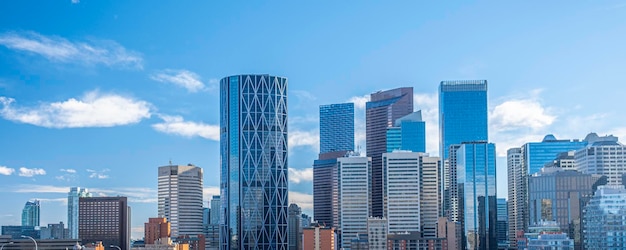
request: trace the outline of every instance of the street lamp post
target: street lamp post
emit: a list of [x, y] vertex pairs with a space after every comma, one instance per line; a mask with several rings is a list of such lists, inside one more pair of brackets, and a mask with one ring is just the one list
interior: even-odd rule
[[114, 245], [110, 245], [110, 248], [118, 248], [116, 249], [120, 250], [122, 249], [118, 246]]
[[20, 236], [23, 238], [28, 238], [34, 242], [35, 246], [35, 250], [38, 250], [37, 242], [36, 241], [33, 237], [22, 235]]
[[6, 244], [7, 245], [14, 244], [14, 242], [9, 242], [4, 244], [3, 243], [0, 247], [0, 250], [2, 250]]

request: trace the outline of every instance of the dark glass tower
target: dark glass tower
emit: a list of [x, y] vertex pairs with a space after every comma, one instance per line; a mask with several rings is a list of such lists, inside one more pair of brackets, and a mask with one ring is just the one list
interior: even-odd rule
[[482, 250], [493, 249], [497, 249], [497, 239], [496, 235], [497, 219], [497, 204], [495, 148], [495, 144], [484, 142], [470, 142], [461, 144], [460, 148], [456, 152], [456, 166], [458, 191], [460, 199], [459, 210], [459, 218], [464, 229], [464, 249], [477, 249]]
[[372, 210], [371, 216], [383, 217], [383, 183], [382, 160], [382, 154], [386, 152], [387, 148], [387, 128], [394, 126], [396, 120], [413, 112], [413, 87], [404, 87], [385, 91], [381, 91], [371, 94], [370, 101], [366, 103], [366, 144], [367, 156], [372, 158], [371, 190]]
[[220, 231], [220, 249], [269, 249], [286, 250], [288, 246], [287, 228], [288, 220], [288, 188], [287, 151], [288, 147], [287, 124], [287, 78], [267, 75], [237, 75], [221, 79], [221, 128], [220, 132], [221, 156], [221, 209], [223, 224]]
[[320, 105], [320, 154], [339, 151], [350, 151], [354, 150], [354, 103], [345, 103], [341, 104]]
[[471, 141], [488, 141], [488, 117], [487, 94], [487, 80], [463, 80], [461, 81], [442, 81], [440, 85], [439, 98], [440, 149], [440, 155], [443, 160], [447, 160], [449, 151], [448, 147], [453, 144], [458, 144]]

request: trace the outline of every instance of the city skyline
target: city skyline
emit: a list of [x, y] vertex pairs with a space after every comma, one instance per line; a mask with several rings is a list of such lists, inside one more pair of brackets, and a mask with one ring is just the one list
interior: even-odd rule
[[[319, 152], [318, 105], [355, 102], [355, 145], [365, 151], [364, 103], [369, 93], [401, 87], [414, 87], [414, 111], [421, 110], [426, 125], [427, 153], [438, 156], [437, 88], [440, 81], [486, 79], [489, 83], [489, 141], [496, 144], [498, 180], [506, 180], [506, 150], [530, 142], [538, 142], [548, 133], [560, 138], [582, 139], [589, 132], [626, 138], [626, 120], [615, 103], [625, 91], [619, 80], [623, 79], [626, 6], [620, 2], [584, 3], [559, 2], [536, 4], [508, 3], [452, 3], [442, 6], [406, 2], [402, 4], [363, 3], [356, 6], [342, 3], [311, 5], [256, 3], [245, 6], [228, 3], [204, 3], [200, 6], [189, 6], [172, 3], [148, 3], [48, 2], [34, 4], [27, 2], [0, 2], [0, 8], [14, 10], [0, 17], [0, 137], [0, 197], [7, 200], [0, 216], [0, 225], [19, 225], [23, 205], [27, 200], [41, 200], [41, 225], [67, 220], [67, 194], [73, 186], [85, 187], [98, 196], [126, 195], [133, 210], [133, 237], [141, 236], [144, 221], [157, 215], [156, 166], [166, 165], [170, 161], [183, 165], [191, 163], [205, 169], [204, 207], [213, 195], [218, 195], [219, 169], [219, 89], [216, 80], [230, 74], [267, 73], [289, 78], [290, 200], [303, 208], [303, 212], [312, 216], [312, 164]], [[234, 29], [257, 39], [221, 42]], [[498, 181], [498, 197], [506, 197], [507, 181]], [[286, 13], [284, 17], [261, 15], [270, 11]], [[313, 9], [325, 13], [325, 19], [316, 20]], [[137, 9], [155, 9], [136, 17]], [[105, 50], [104, 54], [91, 53], [86, 48]], [[249, 61], [234, 60], [245, 56], [256, 58]], [[28, 41], [42, 46], [28, 47]], [[374, 10], [381, 16], [370, 18]]]

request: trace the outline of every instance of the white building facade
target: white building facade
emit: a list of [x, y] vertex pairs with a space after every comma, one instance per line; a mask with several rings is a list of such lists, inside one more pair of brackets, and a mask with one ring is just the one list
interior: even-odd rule
[[367, 232], [367, 219], [370, 213], [370, 202], [371, 198], [370, 193], [371, 186], [370, 181], [371, 161], [371, 157], [355, 157], [346, 157], [338, 158], [339, 174], [340, 218], [341, 246], [345, 249], [350, 249], [351, 241], [358, 238], [357, 234], [363, 234]]
[[171, 225], [171, 235], [173, 238], [184, 235], [196, 235], [203, 234], [203, 218], [203, 172], [202, 168], [190, 164], [186, 166], [180, 166], [172, 165], [159, 167], [158, 182], [158, 216], [167, 218]]

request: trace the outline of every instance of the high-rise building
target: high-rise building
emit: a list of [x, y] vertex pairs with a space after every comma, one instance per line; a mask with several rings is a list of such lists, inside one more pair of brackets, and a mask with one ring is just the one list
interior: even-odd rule
[[397, 151], [389, 153], [382, 154], [384, 174], [384, 202], [385, 206], [384, 213], [384, 217], [388, 220], [388, 233], [419, 232], [421, 227], [420, 219], [421, 215], [420, 198], [421, 188], [420, 181], [420, 159], [421, 153], [406, 151]]
[[422, 119], [421, 110], [419, 110], [396, 120], [394, 126], [387, 128], [387, 152], [391, 152], [394, 150], [408, 150], [414, 152], [426, 152], [426, 140], [425, 123]]
[[40, 238], [43, 239], [68, 239], [69, 232], [68, 231], [65, 227], [64, 223], [62, 222], [57, 223], [59, 224], [47, 224], [47, 227], [41, 227], [40, 230]]
[[162, 166], [158, 168], [158, 216], [167, 219], [171, 226], [171, 236], [174, 238], [186, 235], [194, 236], [199, 234], [203, 234], [203, 204], [203, 172], [202, 168], [190, 164], [186, 166], [180, 166], [174, 165]]
[[457, 151], [456, 167], [457, 173], [457, 182], [459, 190], [459, 195], [463, 201], [461, 206], [459, 206], [459, 216], [462, 216], [462, 225], [464, 229], [465, 243], [465, 249], [497, 249], [496, 229], [497, 213], [497, 206], [496, 202], [497, 192], [496, 177], [495, 146], [493, 143], [481, 142], [470, 142], [463, 143]]
[[78, 230], [78, 225], [79, 203], [79, 197], [90, 197], [93, 195], [85, 188], [75, 187], [71, 187], [68, 196], [68, 213], [67, 211], [68, 216], [68, 220], [69, 238], [72, 239], [79, 239]]
[[388, 223], [385, 218], [373, 217], [369, 217], [367, 220], [367, 231], [368, 245], [368, 249], [386, 249], [387, 241], [388, 229], [387, 231]]
[[437, 226], [438, 218], [443, 214], [442, 207], [441, 174], [441, 162], [439, 157], [431, 157], [426, 154], [422, 154], [419, 158], [420, 182], [420, 219], [422, 236], [428, 238], [433, 238], [437, 237]]
[[339, 223], [338, 196], [338, 177], [337, 158], [346, 156], [350, 151], [354, 151], [354, 103], [345, 103], [343, 104], [332, 104], [320, 106], [320, 153], [318, 159], [314, 161], [313, 168], [313, 200], [314, 206], [313, 211], [315, 220], [329, 227], [337, 227]]
[[286, 249], [288, 245], [287, 232], [288, 210], [288, 167], [287, 100], [287, 78], [267, 75], [236, 75], [223, 78], [221, 83], [221, 130], [220, 139], [221, 151], [221, 179], [222, 219], [225, 223], [220, 232], [221, 249]]
[[156, 241], [163, 238], [171, 238], [171, 225], [166, 218], [149, 218], [149, 221], [146, 223], [144, 223], [144, 240], [145, 244], [155, 244]]
[[344, 151], [354, 151], [354, 103], [343, 103], [341, 104], [335, 104], [321, 105], [319, 113], [320, 123], [320, 154], [331, 152]]
[[304, 228], [309, 227], [311, 224], [312, 223], [311, 218], [309, 215], [302, 213], [301, 216], [301, 227]]
[[220, 213], [221, 200], [219, 195], [213, 195], [211, 200], [210, 203], [210, 211], [211, 209], [209, 224], [215, 225], [219, 225], [221, 220], [221, 211]]
[[[592, 195], [596, 184], [602, 177], [599, 175], [586, 174], [573, 170], [552, 167], [550, 168], [545, 168], [529, 177], [529, 184], [528, 188], [529, 198], [529, 225], [537, 225], [544, 221], [555, 221], [563, 233], [570, 231], [570, 226], [573, 221], [579, 218], [581, 207], [581, 199], [588, 196]], [[572, 234], [570, 238], [574, 238]]]
[[443, 176], [444, 182], [443, 186], [444, 194], [443, 193], [444, 198], [443, 203], [444, 215], [449, 218], [453, 222], [460, 222], [459, 208], [462, 201], [459, 195], [459, 189], [457, 181], [457, 156], [456, 151], [460, 148], [461, 144], [453, 144], [449, 146], [449, 155], [448, 159], [442, 162], [444, 166]]
[[508, 247], [508, 234], [507, 236], [508, 228], [508, 220], [507, 203], [506, 199], [502, 198], [497, 198], [497, 223], [496, 227], [497, 239], [499, 248], [504, 248]]
[[[510, 153], [508, 157], [509, 159], [508, 169], [509, 191], [508, 195], [510, 205], [513, 209], [509, 211], [510, 224], [509, 237], [514, 237], [517, 233], [527, 231], [529, 219], [528, 194], [528, 176], [540, 171], [546, 164], [554, 163], [555, 159], [561, 154], [570, 151], [579, 149], [585, 146], [588, 142], [577, 140], [558, 139], [553, 135], [547, 134], [541, 142], [528, 142], [518, 149], [509, 149]], [[510, 240], [511, 244], [515, 244], [515, 240]]]
[[583, 212], [584, 216], [583, 230], [584, 234], [584, 249], [595, 250], [614, 250], [626, 248], [626, 220], [623, 219], [626, 217], [626, 191], [623, 186], [600, 186], [593, 197], [585, 207]]
[[404, 87], [390, 90], [376, 92], [370, 95], [370, 101], [366, 103], [366, 146], [367, 156], [372, 159], [372, 174], [370, 175], [372, 188], [371, 192], [372, 200], [372, 212], [371, 216], [378, 217], [382, 217], [384, 208], [383, 201], [383, 181], [382, 154], [387, 152], [387, 128], [394, 126], [396, 120], [413, 112], [413, 87]]
[[301, 250], [302, 248], [301, 237], [302, 239], [302, 230], [301, 223], [302, 217], [301, 208], [296, 204], [293, 203], [289, 205], [288, 212], [289, 212], [288, 219], [289, 220], [288, 224], [288, 250]]
[[453, 144], [458, 144], [471, 141], [488, 141], [487, 80], [461, 80], [459, 81], [441, 81], [439, 91], [439, 109], [440, 143], [440, 157], [444, 160], [448, 160], [449, 146]]
[[351, 157], [346, 157], [338, 158], [339, 172], [340, 173], [339, 180], [340, 218], [341, 248], [350, 249], [352, 240], [357, 239], [359, 234], [365, 234], [367, 231], [367, 219], [370, 212], [370, 198], [369, 191], [371, 186], [370, 181], [369, 174], [371, 170], [371, 157], [364, 157], [355, 156]]
[[22, 226], [30, 226], [39, 227], [40, 225], [40, 202], [39, 200], [35, 200], [33, 201], [27, 201], [22, 211]]
[[310, 227], [303, 229], [303, 250], [333, 250], [338, 249], [336, 240], [337, 238], [335, 230], [333, 227], [326, 227], [319, 223], [316, 223]]
[[595, 174], [600, 174], [608, 177], [608, 185], [623, 185], [622, 180], [622, 175], [626, 174], [626, 146], [618, 142], [618, 138], [612, 135], [600, 137], [594, 133], [587, 135], [584, 141], [588, 143], [587, 146], [576, 151], [575, 156], [575, 161], [576, 169], [584, 173]]
[[79, 220], [78, 224], [79, 230], [79, 234], [83, 243], [102, 241], [105, 246], [119, 246], [121, 250], [130, 250], [130, 207], [128, 206], [127, 197], [121, 197], [79, 197]]

